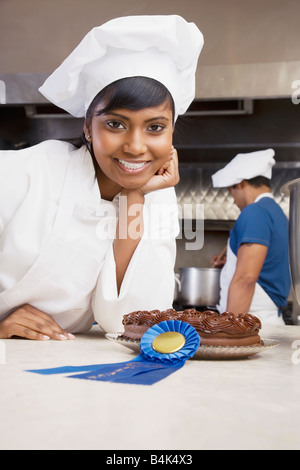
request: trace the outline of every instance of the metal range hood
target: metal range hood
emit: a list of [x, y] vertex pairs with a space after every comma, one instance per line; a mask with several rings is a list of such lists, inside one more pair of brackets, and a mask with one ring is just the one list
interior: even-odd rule
[[[25, 106], [26, 114], [28, 118], [68, 117], [68, 114], [55, 108], [53, 111], [49, 107], [46, 111], [44, 106], [41, 110], [39, 105], [47, 105], [48, 101], [38, 90], [47, 78], [47, 74], [37, 74], [21, 73], [19, 74], [0, 74], [0, 104], [5, 105], [16, 105]], [[184, 116], [194, 117], [201, 116], [215, 116], [238, 115], [251, 114], [253, 109], [252, 100], [243, 98], [225, 99], [218, 100], [218, 96], [213, 99], [206, 99], [212, 92], [212, 90], [207, 90], [207, 94], [202, 88], [200, 100], [196, 98]], [[211, 83], [210, 79], [207, 83]]]
[[[199, 64], [197, 71], [195, 102], [186, 114], [190, 116], [195, 116], [224, 114], [247, 114], [252, 112], [251, 100], [269, 98], [300, 98], [300, 61], [284, 62], [207, 66]], [[48, 101], [39, 93], [38, 89], [44, 82], [49, 75], [45, 73], [9, 73], [0, 75], [0, 104], [14, 105], [33, 104], [44, 104]], [[229, 101], [233, 104], [231, 109], [227, 109], [215, 107], [209, 110], [197, 109], [197, 101]]]
[[213, 99], [249, 99], [272, 98], [290, 98], [297, 95], [300, 99], [300, 61], [285, 61], [281, 62], [252, 63], [225, 65], [199, 67], [197, 73], [196, 98]]
[[47, 78], [49, 74], [27, 73], [9, 73], [5, 74], [0, 74], [0, 104], [9, 105], [14, 105], [37, 104], [47, 103], [47, 100], [39, 93], [38, 89], [44, 82]]

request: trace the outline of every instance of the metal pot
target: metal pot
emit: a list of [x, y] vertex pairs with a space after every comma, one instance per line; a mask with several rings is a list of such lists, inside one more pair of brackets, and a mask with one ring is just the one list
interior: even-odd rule
[[220, 269], [212, 268], [207, 268], [187, 267], [179, 269], [180, 275], [180, 285], [179, 300], [181, 305], [200, 306], [216, 306], [220, 297]]
[[300, 306], [300, 179], [295, 179], [285, 184], [281, 189], [284, 194], [290, 197], [289, 212], [289, 247], [290, 269], [293, 288], [298, 303]]

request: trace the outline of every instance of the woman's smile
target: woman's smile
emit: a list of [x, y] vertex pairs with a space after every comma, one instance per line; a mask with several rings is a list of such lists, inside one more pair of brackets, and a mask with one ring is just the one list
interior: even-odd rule
[[119, 169], [125, 173], [130, 174], [138, 174], [142, 172], [148, 168], [151, 163], [150, 161], [146, 161], [138, 162], [125, 160], [116, 158], [115, 161]]

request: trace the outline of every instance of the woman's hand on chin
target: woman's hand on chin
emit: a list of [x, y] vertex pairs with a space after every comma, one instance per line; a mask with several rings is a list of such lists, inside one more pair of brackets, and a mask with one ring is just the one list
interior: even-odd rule
[[150, 192], [170, 187], [174, 187], [180, 180], [179, 174], [178, 163], [178, 157], [176, 149], [173, 146], [170, 153], [170, 157], [158, 171], [155, 175], [150, 178], [147, 183], [138, 189], [139, 192], [144, 195]]

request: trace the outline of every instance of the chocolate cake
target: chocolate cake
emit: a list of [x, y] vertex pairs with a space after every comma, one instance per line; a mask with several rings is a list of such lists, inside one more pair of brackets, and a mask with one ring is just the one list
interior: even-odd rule
[[249, 314], [235, 314], [227, 312], [221, 314], [211, 311], [200, 312], [194, 309], [189, 309], [179, 312], [173, 309], [162, 311], [157, 310], [147, 311], [137, 311], [123, 316], [124, 333], [121, 337], [125, 339], [140, 340], [144, 333], [152, 326], [166, 320], [179, 320], [191, 324], [196, 330], [201, 338], [201, 345], [220, 346], [241, 346], [258, 345], [262, 343], [259, 334], [261, 327], [261, 323], [259, 319], [253, 315]]

